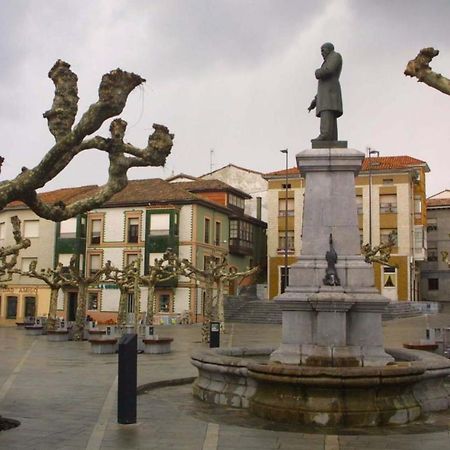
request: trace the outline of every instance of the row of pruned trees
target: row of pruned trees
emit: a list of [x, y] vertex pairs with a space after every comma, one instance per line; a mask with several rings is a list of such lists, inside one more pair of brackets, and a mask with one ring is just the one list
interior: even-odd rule
[[59, 263], [55, 268], [48, 268], [37, 271], [37, 261], [33, 261], [27, 271], [12, 267], [6, 270], [9, 279], [14, 273], [43, 281], [50, 289], [50, 298], [48, 316], [48, 329], [55, 329], [57, 317], [57, 299], [60, 291], [71, 287], [78, 289], [78, 295], [74, 339], [82, 339], [87, 311], [88, 289], [101, 283], [112, 283], [116, 285], [119, 291], [119, 306], [117, 323], [122, 326], [127, 323], [127, 310], [128, 296], [130, 292], [134, 292], [135, 312], [136, 325], [140, 307], [140, 287], [144, 285], [147, 289], [147, 304], [146, 325], [152, 325], [155, 307], [155, 289], [158, 284], [180, 276], [197, 280], [205, 290], [204, 319], [202, 330], [202, 341], [207, 342], [209, 338], [209, 322], [214, 321], [220, 321], [224, 330], [224, 298], [225, 284], [233, 280], [240, 279], [256, 274], [258, 267], [245, 271], [239, 272], [229, 266], [226, 256], [220, 258], [212, 257], [207, 257], [204, 269], [199, 269], [186, 259], [181, 259], [169, 248], [164, 254], [162, 258], [158, 258], [149, 266], [146, 274], [142, 274], [140, 269], [141, 263], [140, 258], [123, 268], [116, 267], [109, 261], [97, 271], [89, 274], [79, 269], [77, 258], [73, 254], [68, 268]]

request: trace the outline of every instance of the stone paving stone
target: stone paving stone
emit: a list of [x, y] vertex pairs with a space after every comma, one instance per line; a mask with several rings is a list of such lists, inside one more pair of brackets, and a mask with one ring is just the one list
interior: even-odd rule
[[[84, 450], [95, 426], [107, 395], [117, 374], [117, 355], [91, 355], [89, 343], [49, 343], [45, 336], [30, 337], [15, 329], [0, 328], [0, 388], [11, 375], [34, 341], [36, 342], [9, 390], [0, 402], [0, 413], [6, 417], [16, 418], [23, 423], [18, 429], [0, 433], [0, 449]], [[223, 414], [208, 416], [208, 408], [203, 404], [200, 412], [196, 411], [198, 405], [190, 395], [190, 387], [158, 389], [138, 397], [138, 424], [130, 426], [117, 425], [116, 420], [117, 404], [112, 407], [101, 446], [102, 449], [153, 449], [202, 450], [209, 420], [219, 424], [218, 449], [291, 449], [324, 450], [324, 435], [319, 434], [269, 430], [255, 427], [256, 419], [245, 428], [238, 418], [236, 423], [228, 422]], [[167, 355], [138, 355], [138, 384], [196, 375], [196, 370], [190, 363], [189, 356], [193, 350], [205, 347], [200, 344], [200, 325], [193, 326], [157, 327], [157, 334], [174, 338], [173, 352]], [[450, 437], [448, 432], [413, 434], [396, 434], [391, 430], [388, 435], [339, 436], [340, 449], [441, 450], [449, 447]], [[233, 334], [223, 334], [220, 340], [225, 348], [231, 339], [235, 346], [275, 346], [280, 340], [281, 328], [277, 325], [233, 324]], [[426, 326], [425, 318], [420, 317], [383, 323], [387, 346], [393, 346], [422, 337]], [[450, 325], [450, 315], [429, 316], [431, 326]]]

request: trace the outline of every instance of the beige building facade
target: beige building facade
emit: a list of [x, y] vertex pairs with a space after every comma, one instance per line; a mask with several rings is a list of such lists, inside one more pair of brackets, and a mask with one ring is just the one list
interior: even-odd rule
[[[419, 300], [420, 285], [419, 262], [424, 260], [426, 253], [426, 211], [425, 174], [430, 171], [426, 163], [408, 156], [389, 156], [365, 159], [361, 170], [355, 181], [355, 193], [357, 201], [361, 245], [368, 243], [374, 247], [386, 242], [390, 233], [394, 233], [397, 243], [391, 252], [390, 267], [374, 264], [375, 282], [381, 293], [393, 301]], [[288, 267], [298, 259], [301, 251], [301, 234], [304, 188], [304, 181], [297, 167], [274, 172], [264, 175], [268, 182], [267, 207], [268, 213], [268, 290], [270, 300], [284, 291], [284, 273], [286, 249]]]

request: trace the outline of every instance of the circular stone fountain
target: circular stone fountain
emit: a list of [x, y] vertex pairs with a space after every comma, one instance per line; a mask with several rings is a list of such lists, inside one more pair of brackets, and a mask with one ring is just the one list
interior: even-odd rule
[[408, 423], [427, 412], [445, 410], [450, 406], [450, 396], [444, 382], [450, 373], [450, 360], [427, 352], [402, 349], [384, 349], [381, 314], [389, 301], [375, 289], [372, 265], [366, 263], [360, 253], [359, 234], [354, 179], [362, 164], [364, 153], [346, 148], [317, 148], [298, 153], [297, 163], [305, 181], [302, 233], [302, 252], [298, 262], [290, 267], [290, 282], [285, 292], [275, 299], [282, 311], [282, 341], [278, 348], [266, 349], [236, 348], [204, 351], [192, 354], [192, 362], [198, 369], [199, 375], [193, 387], [193, 394], [203, 401], [240, 408], [248, 408], [255, 415], [276, 421], [335, 426], [370, 426]]

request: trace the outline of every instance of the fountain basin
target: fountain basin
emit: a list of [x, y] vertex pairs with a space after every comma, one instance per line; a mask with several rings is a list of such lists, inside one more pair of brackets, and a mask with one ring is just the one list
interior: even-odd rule
[[197, 367], [199, 375], [193, 387], [194, 396], [206, 402], [240, 408], [248, 408], [255, 415], [275, 421], [330, 426], [371, 426], [408, 423], [428, 412], [444, 410], [450, 406], [450, 394], [444, 382], [450, 373], [450, 360], [424, 351], [401, 349], [386, 349], [387, 353], [395, 359], [395, 363], [378, 367], [323, 367], [274, 363], [268, 361], [273, 348], [232, 348], [228, 349], [210, 349], [193, 354], [191, 360], [193, 365]]

